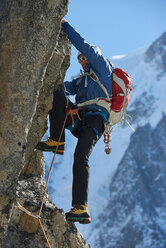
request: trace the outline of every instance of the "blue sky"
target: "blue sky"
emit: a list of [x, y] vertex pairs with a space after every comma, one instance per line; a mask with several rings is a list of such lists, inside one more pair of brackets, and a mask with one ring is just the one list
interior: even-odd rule
[[[90, 44], [94, 44], [100, 47], [103, 55], [107, 58], [111, 58], [111, 56], [123, 54], [128, 54], [138, 48], [151, 43], [161, 35], [166, 29], [166, 0], [96, 0], [70, 0], [68, 15], [65, 17], [70, 23]], [[76, 74], [79, 72], [80, 66], [77, 61], [77, 53], [76, 49], [72, 47], [71, 65], [66, 74], [66, 80], [69, 80], [71, 76]]]

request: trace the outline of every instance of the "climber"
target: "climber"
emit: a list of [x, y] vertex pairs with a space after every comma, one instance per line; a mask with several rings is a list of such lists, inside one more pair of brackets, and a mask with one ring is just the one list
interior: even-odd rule
[[[71, 115], [68, 115], [65, 127], [71, 131], [74, 136], [78, 138], [78, 140], [74, 155], [73, 174], [72, 197], [72, 204], [73, 208], [66, 214], [66, 219], [69, 221], [79, 222], [85, 224], [91, 222], [91, 219], [88, 208], [88, 198], [89, 178], [90, 170], [88, 162], [92, 150], [104, 131], [104, 124], [108, 118], [108, 113], [106, 109], [93, 103], [93, 99], [101, 97], [105, 98], [106, 97], [105, 93], [97, 83], [96, 84], [95, 77], [97, 76], [107, 90], [111, 98], [112, 91], [112, 75], [113, 65], [103, 57], [100, 50], [97, 46], [88, 44], [72, 26], [63, 18], [62, 24], [67, 34], [69, 39], [78, 51], [78, 61], [81, 65], [84, 71], [84, 73], [78, 78], [71, 81], [64, 82], [62, 89], [54, 92], [54, 95], [52, 108], [49, 113], [50, 127], [50, 137], [47, 141], [39, 142], [36, 147], [38, 149], [44, 151], [55, 151], [58, 145], [57, 153], [62, 154], [64, 153], [65, 139], [65, 133], [63, 130], [62, 139], [58, 142], [59, 137], [67, 111], [71, 111]], [[76, 104], [72, 103], [65, 95], [76, 95]], [[80, 108], [79, 105], [84, 104]]]

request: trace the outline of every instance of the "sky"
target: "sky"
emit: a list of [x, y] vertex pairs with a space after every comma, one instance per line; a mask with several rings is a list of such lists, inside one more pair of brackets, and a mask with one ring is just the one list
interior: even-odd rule
[[[68, 13], [65, 17], [69, 22], [81, 35], [88, 43], [96, 45], [101, 49], [102, 53], [105, 57], [110, 59], [112, 56], [131, 53], [136, 49], [151, 43], [161, 36], [162, 33], [166, 31], [166, 0], [95, 0], [71, 0], [68, 9]], [[77, 51], [73, 46], [72, 49], [71, 64], [66, 74], [65, 80], [70, 80], [72, 76], [78, 74], [81, 68], [77, 61]]]

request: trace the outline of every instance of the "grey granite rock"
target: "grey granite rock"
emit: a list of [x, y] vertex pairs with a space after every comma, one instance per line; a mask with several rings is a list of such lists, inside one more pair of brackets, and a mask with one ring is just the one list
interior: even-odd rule
[[[43, 194], [45, 183], [44, 173], [45, 169], [44, 159], [41, 151], [34, 151], [34, 148], [45, 132], [47, 128], [47, 116], [52, 104], [52, 95], [54, 90], [60, 87], [63, 81], [65, 74], [70, 62], [70, 48], [71, 46], [61, 25], [61, 20], [67, 12], [68, 0], [15, 0], [1, 0], [0, 7], [0, 247], [7, 248], [48, 247], [37, 219], [31, 217], [24, 213], [18, 208], [17, 203], [18, 202], [34, 214], [38, 214]], [[58, 209], [54, 204], [50, 202], [48, 193], [46, 193], [41, 216], [41, 222], [42, 222], [52, 248], [55, 247], [90, 247], [77, 230], [74, 224], [68, 224], [65, 219], [65, 215], [63, 211]]]

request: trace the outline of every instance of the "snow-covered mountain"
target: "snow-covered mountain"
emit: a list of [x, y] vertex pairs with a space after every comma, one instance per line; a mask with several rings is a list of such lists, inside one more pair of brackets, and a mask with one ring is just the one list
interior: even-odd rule
[[110, 195], [108, 203], [102, 214], [97, 220], [92, 236], [94, 247], [99, 248], [103, 247], [106, 248], [166, 248], [166, 182], [165, 178], [166, 174], [166, 169], [165, 165], [166, 157], [166, 116], [163, 117], [155, 128], [152, 128], [149, 123], [142, 127], [138, 127], [135, 133], [131, 136], [130, 143], [127, 150], [126, 150], [110, 185]]
[[[166, 147], [166, 143], [164, 138], [166, 133], [166, 119], [165, 114], [166, 100], [165, 96], [166, 90], [166, 32], [161, 37], [149, 46], [141, 48], [126, 56], [114, 57], [111, 60], [115, 66], [124, 68], [131, 76], [133, 80], [133, 91], [128, 109], [128, 113], [132, 116], [132, 125], [136, 130], [134, 134], [128, 126], [122, 128], [118, 126], [114, 128], [112, 143], [112, 151], [111, 155], [106, 155], [104, 151], [104, 144], [101, 137], [93, 152], [90, 159], [91, 171], [89, 201], [89, 207], [92, 218], [92, 223], [88, 225], [83, 225], [77, 224], [78, 228], [83, 234], [92, 247], [113, 248], [162, 248], [166, 247], [166, 205], [166, 196], [165, 198], [166, 185], [163, 180], [166, 175], [165, 165], [166, 157], [165, 153]], [[59, 207], [67, 211], [71, 208], [71, 194], [72, 172], [73, 155], [75, 146], [77, 141], [69, 132], [66, 132], [66, 151], [64, 156], [58, 155], [56, 158], [49, 185], [49, 190], [52, 201]], [[52, 158], [52, 154], [45, 153], [46, 168], [48, 171]]]
[[[165, 165], [166, 157], [166, 143], [165, 139], [166, 129], [166, 119], [165, 115], [166, 101], [165, 95], [166, 91], [166, 69], [165, 65], [166, 47], [166, 32], [161, 37], [148, 47], [139, 49], [130, 55], [114, 61], [115, 64], [126, 69], [132, 77], [134, 82], [134, 90], [128, 112], [133, 116], [133, 124], [136, 129], [135, 133], [131, 135], [131, 137], [125, 152], [122, 157], [115, 174], [110, 182], [109, 189], [109, 200], [101, 215], [99, 215], [93, 227], [93, 231], [90, 234], [89, 242], [94, 245], [91, 247], [118, 248], [162, 248], [166, 247], [166, 199], [165, 195], [166, 189], [165, 179], [166, 173]], [[126, 132], [126, 128], [122, 131]]]

